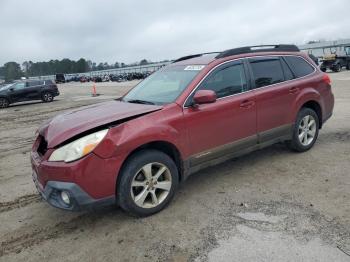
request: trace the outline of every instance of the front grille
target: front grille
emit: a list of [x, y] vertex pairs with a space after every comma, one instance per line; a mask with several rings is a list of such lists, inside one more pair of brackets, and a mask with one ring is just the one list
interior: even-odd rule
[[37, 151], [41, 156], [44, 156], [47, 151], [47, 143], [44, 137], [40, 136], [40, 141]]

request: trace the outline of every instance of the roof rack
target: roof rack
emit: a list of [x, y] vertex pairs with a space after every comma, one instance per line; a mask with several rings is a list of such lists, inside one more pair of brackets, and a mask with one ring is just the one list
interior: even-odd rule
[[215, 57], [216, 59], [234, 55], [242, 54], [246, 53], [267, 52], [298, 52], [300, 51], [298, 47], [295, 45], [291, 45], [279, 44], [277, 45], [267, 45], [251, 46], [236, 48], [227, 50], [220, 53]]
[[181, 61], [190, 59], [203, 56], [204, 55], [211, 54], [222, 53], [220, 52], [207, 52], [209, 53], [205, 53], [190, 55], [182, 57], [179, 58], [173, 61], [172, 63], [175, 63]]

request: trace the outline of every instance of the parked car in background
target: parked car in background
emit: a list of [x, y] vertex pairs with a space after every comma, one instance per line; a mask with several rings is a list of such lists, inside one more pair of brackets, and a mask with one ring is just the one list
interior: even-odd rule
[[102, 78], [98, 76], [95, 76], [94, 78], [93, 76], [91, 80], [94, 82], [102, 82]]
[[66, 82], [65, 75], [63, 74], [56, 74], [55, 77], [55, 82], [58, 83], [65, 83]]
[[322, 59], [321, 58], [322, 63], [320, 67], [322, 71], [326, 72], [328, 68], [334, 72], [340, 72], [344, 66], [347, 70], [350, 70], [350, 46], [337, 46], [339, 47], [328, 48], [324, 48], [324, 55]]
[[191, 55], [182, 58], [154, 73], [139, 84], [118, 101], [111, 101], [82, 108], [57, 116], [40, 127], [31, 152], [31, 161], [34, 182], [39, 192], [47, 202], [56, 207], [68, 210], [78, 210], [116, 203], [129, 213], [138, 216], [147, 216], [162, 210], [172, 199], [179, 185], [191, 174], [201, 169], [279, 142], [285, 142], [294, 151], [303, 152], [312, 148], [317, 139], [319, 130], [332, 115], [334, 102], [329, 76], [321, 71], [310, 58], [293, 45], [277, 45], [237, 48], [217, 53]]
[[81, 83], [90, 82], [90, 78], [86, 76], [81, 76], [79, 80]]
[[56, 84], [51, 80], [25, 80], [27, 81], [22, 81], [7, 85], [0, 88], [0, 108], [5, 108], [12, 104], [17, 102], [21, 102], [33, 100], [41, 100], [45, 102], [52, 102], [55, 96], [59, 96], [59, 91]]

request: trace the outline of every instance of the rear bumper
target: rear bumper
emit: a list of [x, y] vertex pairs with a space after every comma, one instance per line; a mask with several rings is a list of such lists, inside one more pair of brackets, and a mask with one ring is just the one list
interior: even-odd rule
[[[73, 211], [90, 210], [100, 208], [100, 207], [112, 205], [116, 203], [114, 195], [110, 197], [99, 199], [95, 199], [90, 196], [82, 189], [78, 185], [74, 183], [68, 182], [52, 181], [48, 181], [44, 187], [41, 186], [38, 181], [35, 172], [33, 174], [33, 180], [39, 193], [42, 197], [45, 200], [52, 206], [58, 208]], [[68, 204], [63, 201], [61, 197], [61, 193], [62, 191], [66, 192], [69, 197], [70, 203]]]
[[322, 122], [322, 125], [328, 121], [332, 116], [332, 112], [324, 118]]

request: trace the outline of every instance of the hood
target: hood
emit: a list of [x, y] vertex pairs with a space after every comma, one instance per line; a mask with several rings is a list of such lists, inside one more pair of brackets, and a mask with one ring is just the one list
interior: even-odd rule
[[4, 93], [7, 92], [8, 88], [12, 85], [14, 84], [8, 84], [6, 85], [0, 86], [0, 92]]
[[84, 132], [101, 126], [131, 117], [159, 110], [163, 107], [162, 106], [138, 104], [134, 103], [129, 103], [117, 101], [111, 101], [107, 102], [96, 104], [90, 106], [82, 107], [76, 110], [61, 114], [43, 124], [39, 129], [39, 134], [44, 137], [48, 144], [48, 148], [52, 148], [71, 138]]

